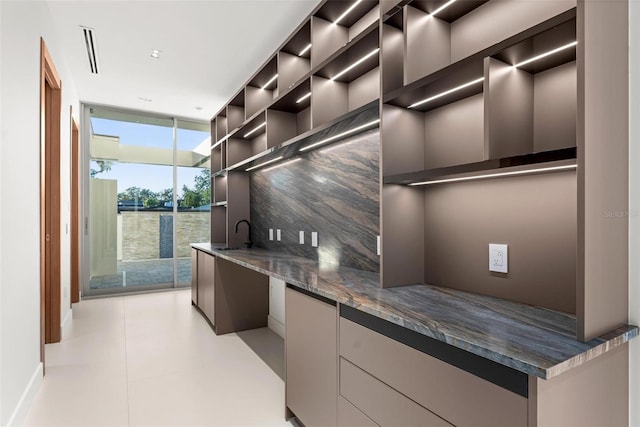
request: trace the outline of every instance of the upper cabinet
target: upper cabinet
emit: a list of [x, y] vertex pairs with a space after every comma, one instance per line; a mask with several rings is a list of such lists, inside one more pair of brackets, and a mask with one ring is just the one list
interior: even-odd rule
[[[380, 266], [382, 287], [424, 283], [472, 291], [576, 313], [579, 338], [594, 337], [623, 323], [626, 307], [626, 217], [617, 222], [606, 212], [627, 212], [628, 111], [627, 92], [628, 1], [607, 2], [567, 0], [323, 0], [211, 120], [211, 139], [213, 188], [212, 241], [236, 247], [233, 223], [250, 214], [250, 173], [359, 133], [380, 127]], [[486, 260], [487, 242], [511, 242], [509, 266], [518, 266], [507, 277], [518, 286], [505, 286], [496, 275], [487, 275]], [[534, 250], [535, 228], [545, 229], [545, 250]], [[548, 215], [534, 215], [538, 209], [532, 199], [557, 208]], [[599, 298], [604, 284], [615, 290], [605, 305]], [[504, 219], [496, 221], [498, 204]], [[463, 288], [473, 281], [474, 289]], [[611, 259], [605, 267], [600, 260]]]

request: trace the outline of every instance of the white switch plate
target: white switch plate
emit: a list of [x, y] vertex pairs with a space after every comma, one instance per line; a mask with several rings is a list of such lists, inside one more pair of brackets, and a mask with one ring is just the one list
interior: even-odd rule
[[377, 255], [380, 256], [381, 254], [381, 238], [378, 234], [377, 239]]
[[311, 235], [312, 243], [311, 243], [313, 247], [318, 247], [318, 233], [316, 232], [312, 232]]
[[299, 244], [304, 244], [305, 237], [304, 235], [304, 231], [299, 231]]
[[502, 273], [508, 273], [508, 245], [504, 244], [489, 244], [489, 271], [497, 272]]
[[277, 229], [276, 235], [277, 237], [276, 236], [277, 241], [281, 241], [281, 229]]
[[274, 236], [273, 229], [269, 229], [269, 240], [272, 241], [274, 240]]

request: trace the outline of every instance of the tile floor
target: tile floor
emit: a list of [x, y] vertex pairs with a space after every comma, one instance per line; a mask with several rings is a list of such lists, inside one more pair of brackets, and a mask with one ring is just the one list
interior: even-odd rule
[[204, 319], [190, 304], [190, 290], [177, 291], [99, 299], [86, 300], [74, 305], [73, 320], [63, 333], [63, 341], [46, 347], [46, 375], [24, 423], [28, 426], [292, 426], [284, 420], [283, 340], [267, 328], [217, 337]]

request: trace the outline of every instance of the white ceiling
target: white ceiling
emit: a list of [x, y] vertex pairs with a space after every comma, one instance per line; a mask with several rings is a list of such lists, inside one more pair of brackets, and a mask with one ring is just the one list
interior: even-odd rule
[[[59, 42], [64, 48], [67, 62], [81, 101], [160, 113], [178, 117], [209, 120], [268, 58], [321, 0], [175, 0], [171, 1], [145, 0], [129, 1], [107, 0], [49, 0], [49, 6], [58, 30]], [[97, 46], [100, 75], [90, 74], [84, 40], [80, 26], [93, 27]], [[155, 59], [150, 56], [153, 49], [161, 50], [160, 59]]]

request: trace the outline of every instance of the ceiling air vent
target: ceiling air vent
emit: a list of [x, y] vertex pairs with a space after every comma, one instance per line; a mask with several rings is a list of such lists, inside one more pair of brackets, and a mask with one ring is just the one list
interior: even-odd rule
[[81, 26], [88, 58], [90, 72], [94, 74], [99, 74], [99, 71], [97, 58], [98, 58], [95, 38], [94, 33], [92, 28], [86, 27]]

